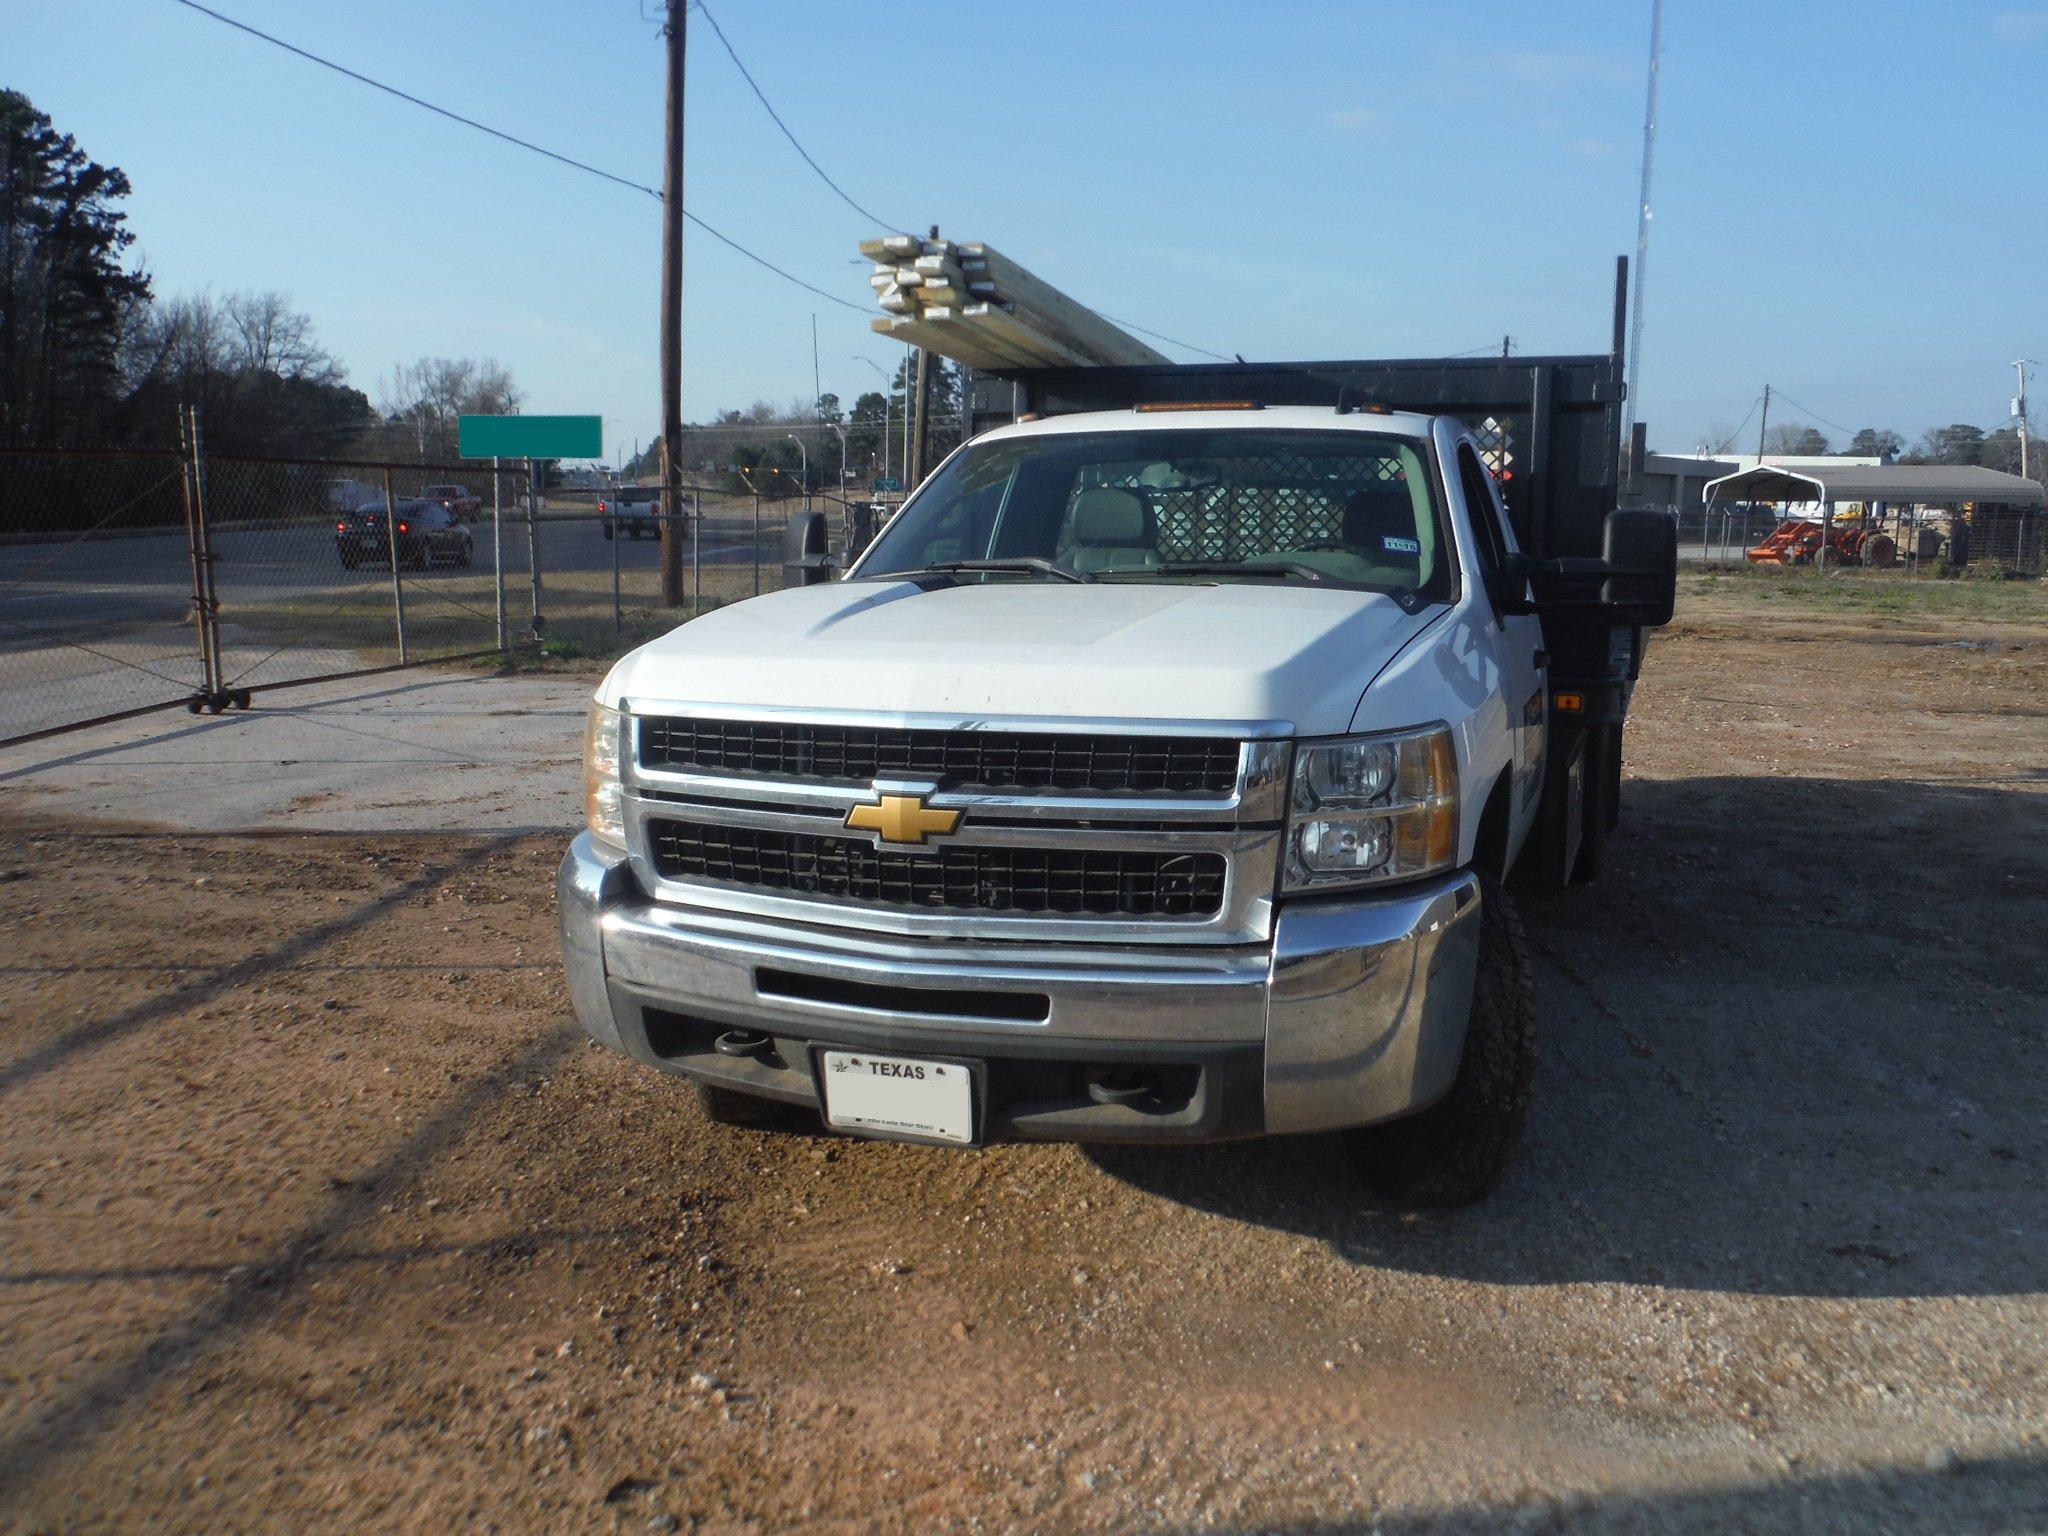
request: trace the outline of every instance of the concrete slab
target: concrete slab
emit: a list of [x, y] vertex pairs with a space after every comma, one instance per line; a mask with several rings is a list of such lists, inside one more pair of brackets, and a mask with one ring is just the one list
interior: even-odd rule
[[148, 716], [0, 751], [0, 806], [69, 818], [143, 821], [193, 830], [283, 829], [345, 831], [573, 831], [580, 823], [580, 747], [590, 680], [549, 675], [508, 677], [420, 670], [258, 695], [253, 709], [198, 719], [181, 713]]

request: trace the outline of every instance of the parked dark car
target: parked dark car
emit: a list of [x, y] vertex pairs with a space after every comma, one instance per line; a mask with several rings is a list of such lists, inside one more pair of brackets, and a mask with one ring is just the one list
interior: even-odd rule
[[389, 566], [393, 543], [402, 567], [425, 570], [441, 559], [463, 568], [471, 565], [474, 541], [469, 530], [456, 515], [436, 502], [419, 499], [398, 501], [396, 530], [386, 531], [384, 503], [372, 503], [337, 521], [335, 543], [344, 568], [353, 569], [362, 564]]

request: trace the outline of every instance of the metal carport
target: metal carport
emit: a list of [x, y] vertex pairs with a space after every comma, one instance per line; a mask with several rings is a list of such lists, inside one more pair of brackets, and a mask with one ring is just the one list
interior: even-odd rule
[[2048, 491], [2037, 481], [1979, 466], [1933, 465], [1846, 465], [1840, 468], [1805, 465], [1795, 468], [1765, 464], [1709, 481], [1703, 492], [1709, 505], [1721, 499], [1787, 503], [1817, 503], [1822, 507], [1821, 540], [1815, 563], [1829, 564], [1828, 542], [1837, 503], [1859, 502], [1876, 518], [1880, 507], [1889, 509], [1898, 528], [1901, 507], [1941, 506], [1970, 521], [1968, 561], [1999, 561], [2027, 574], [2041, 574], [2044, 506], [2048, 506]]

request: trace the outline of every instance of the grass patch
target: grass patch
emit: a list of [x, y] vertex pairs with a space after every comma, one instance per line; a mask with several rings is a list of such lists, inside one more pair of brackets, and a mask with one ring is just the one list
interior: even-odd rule
[[2024, 623], [2048, 620], [2048, 583], [2030, 579], [2002, 580], [1961, 579], [1901, 571], [1872, 571], [1853, 568], [1822, 573], [1806, 568], [1751, 568], [1739, 570], [1681, 573], [1678, 588], [1681, 613], [1690, 600], [1727, 600], [1762, 611], [1854, 614], [1873, 617], [1958, 619]]

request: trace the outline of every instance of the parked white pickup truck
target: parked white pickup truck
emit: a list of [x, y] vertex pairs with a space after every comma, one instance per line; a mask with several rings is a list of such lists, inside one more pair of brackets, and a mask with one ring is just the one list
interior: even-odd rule
[[[1504, 878], [1512, 867], [1554, 883], [1589, 874], [1616, 809], [1621, 724], [1647, 625], [1669, 618], [1676, 553], [1668, 517], [1613, 509], [1619, 361], [1600, 357], [1486, 362], [1073, 370], [978, 381], [976, 416], [1052, 413], [977, 433], [940, 466], [843, 577], [827, 581], [814, 524], [792, 528], [796, 587], [712, 612], [621, 659], [591, 705], [586, 752], [587, 822], [559, 874], [560, 924], [570, 989], [582, 1024], [600, 1042], [694, 1081], [712, 1119], [746, 1124], [807, 1110], [843, 1132], [967, 1146], [1005, 1138], [1158, 1141], [1339, 1130], [1366, 1183], [1399, 1202], [1443, 1205], [1481, 1197], [1503, 1177], [1524, 1120], [1533, 1049], [1529, 966]], [[1425, 412], [1362, 404], [1374, 397], [1442, 402]], [[1494, 468], [1522, 495], [1511, 519]]]

